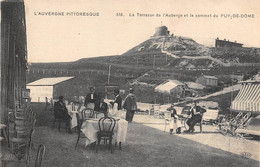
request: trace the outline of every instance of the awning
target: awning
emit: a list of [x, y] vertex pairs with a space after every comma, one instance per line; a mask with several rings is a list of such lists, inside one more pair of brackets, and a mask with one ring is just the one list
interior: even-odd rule
[[244, 82], [242, 83], [242, 87], [240, 90], [238, 94], [234, 100], [231, 105], [231, 110], [235, 111], [250, 112], [260, 112], [260, 82]]

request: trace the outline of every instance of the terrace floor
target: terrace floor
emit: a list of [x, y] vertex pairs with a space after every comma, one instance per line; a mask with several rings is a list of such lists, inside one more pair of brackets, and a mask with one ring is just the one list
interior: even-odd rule
[[[51, 128], [53, 119], [53, 115], [52, 111], [44, 110], [44, 104], [34, 104], [33, 109], [38, 113], [37, 118], [36, 131], [33, 139], [35, 147], [42, 143], [46, 146], [46, 151], [42, 167], [70, 167], [77, 166], [81, 167], [98, 166], [121, 166], [125, 167], [136, 166], [144, 167], [161, 166], [189, 166], [207, 167], [211, 166], [236, 167], [259, 167], [259, 159], [255, 158], [257, 156], [254, 152], [259, 152], [259, 141], [249, 141], [249, 143], [235, 138], [230, 138], [230, 147], [228, 147], [227, 140], [229, 138], [213, 131], [215, 127], [209, 126], [204, 126], [203, 128], [205, 133], [201, 133], [172, 135], [163, 131], [164, 125], [163, 120], [143, 115], [135, 115], [133, 123], [129, 124], [126, 142], [122, 144], [122, 150], [115, 149], [114, 153], [111, 154], [107, 148], [101, 147], [98, 153], [97, 153], [84, 145], [84, 139], [81, 139], [76, 150], [75, 145], [77, 137], [76, 133], [70, 134], [66, 133], [63, 128], [60, 133], [57, 128], [53, 129]], [[248, 152], [248, 149], [253, 150], [251, 159], [240, 156], [239, 152]], [[28, 166], [33, 166], [36, 150], [32, 150], [31, 154], [32, 161]], [[22, 166], [18, 164], [11, 164], [7, 166]], [[238, 149], [237, 153], [231, 150], [235, 150]], [[250, 142], [254, 143], [250, 146]]]

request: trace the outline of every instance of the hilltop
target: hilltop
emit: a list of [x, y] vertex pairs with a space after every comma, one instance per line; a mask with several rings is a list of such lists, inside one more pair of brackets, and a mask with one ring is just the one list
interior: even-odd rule
[[44, 77], [75, 76], [82, 83], [86, 83], [86, 85], [104, 85], [108, 84], [108, 76], [110, 68], [110, 84], [117, 85], [121, 88], [126, 89], [130, 86], [138, 90], [138, 100], [146, 102], [153, 102], [156, 97], [154, 93], [154, 87], [168, 79], [176, 79], [184, 82], [189, 81], [193, 81], [202, 74], [216, 76], [219, 80], [229, 85], [232, 83], [230, 77], [232, 74], [243, 75], [245, 79], [257, 73], [260, 66], [260, 52], [259, 48], [247, 48], [234, 46], [214, 47], [207, 47], [190, 38], [170, 34], [166, 26], [156, 28], [155, 34], [145, 41], [127, 51], [121, 55], [104, 56], [93, 58], [84, 58], [74, 62], [42, 63], [30, 63], [28, 72], [27, 83]]

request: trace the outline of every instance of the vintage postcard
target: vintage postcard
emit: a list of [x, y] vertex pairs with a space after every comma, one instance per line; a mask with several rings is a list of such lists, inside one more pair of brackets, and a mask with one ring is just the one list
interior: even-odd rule
[[124, 1], [109, 0], [105, 1], [97, 0], [6, 0], [1, 2], [1, 159], [2, 165], [17, 166], [40, 164], [47, 167], [70, 166], [183, 166], [207, 167], [212, 166], [259, 167], [260, 104], [260, 1], [256, 0], [143, 0]]

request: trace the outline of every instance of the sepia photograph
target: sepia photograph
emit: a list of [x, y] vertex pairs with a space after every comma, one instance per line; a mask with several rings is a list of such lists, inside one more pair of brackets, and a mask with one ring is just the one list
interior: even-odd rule
[[260, 155], [260, 5], [260, 0], [141, 0], [123, 1], [109, 0], [105, 1], [97, 0], [1, 0], [1, 50], [1, 69], [0, 150], [1, 167], [166, 167], [259, 167]]

